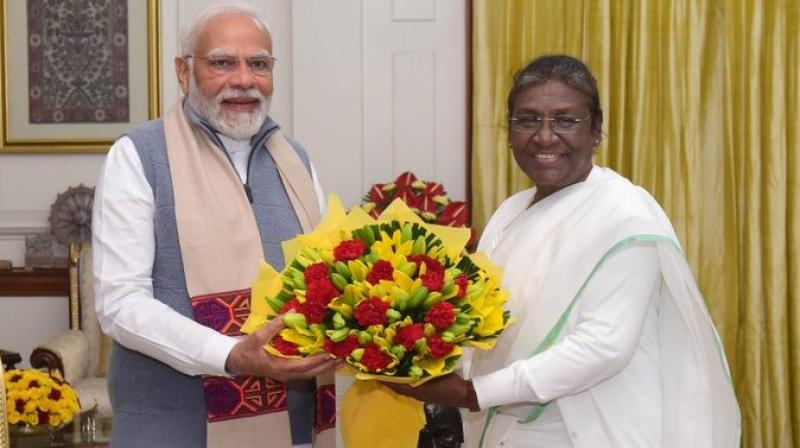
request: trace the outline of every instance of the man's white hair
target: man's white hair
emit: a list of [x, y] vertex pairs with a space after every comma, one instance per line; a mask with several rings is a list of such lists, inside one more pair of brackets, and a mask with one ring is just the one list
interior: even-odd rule
[[193, 54], [198, 38], [206, 26], [211, 20], [220, 16], [229, 15], [243, 15], [251, 17], [254, 20], [269, 34], [271, 41], [273, 38], [269, 25], [261, 19], [258, 12], [251, 6], [240, 1], [234, 0], [217, 0], [208, 4], [194, 13], [189, 23], [184, 29], [181, 35], [181, 55], [185, 56]]

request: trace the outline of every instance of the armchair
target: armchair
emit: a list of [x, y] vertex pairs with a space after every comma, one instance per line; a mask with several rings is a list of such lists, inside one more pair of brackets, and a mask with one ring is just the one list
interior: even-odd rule
[[34, 349], [30, 357], [31, 367], [60, 370], [68, 382], [75, 388], [81, 403], [82, 411], [86, 411], [97, 405], [98, 416], [112, 416], [112, 411], [108, 394], [106, 377], [112, 344], [111, 338], [102, 333], [95, 313], [92, 268], [92, 256], [91, 245], [86, 243], [72, 243], [69, 249], [69, 257], [70, 265], [69, 330], [42, 344]]

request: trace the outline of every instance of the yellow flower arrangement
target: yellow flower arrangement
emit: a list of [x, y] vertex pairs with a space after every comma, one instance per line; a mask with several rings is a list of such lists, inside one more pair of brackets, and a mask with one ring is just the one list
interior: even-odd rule
[[7, 412], [9, 424], [30, 426], [47, 425], [54, 427], [58, 427], [72, 420], [75, 414], [80, 411], [79, 399], [74, 389], [66, 382], [58, 371], [48, 373], [40, 370], [22, 369], [14, 369], [5, 373], [4, 380], [7, 393]]

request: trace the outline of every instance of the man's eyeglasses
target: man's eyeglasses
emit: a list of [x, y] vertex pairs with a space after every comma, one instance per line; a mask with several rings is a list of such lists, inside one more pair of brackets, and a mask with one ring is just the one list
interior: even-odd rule
[[203, 61], [212, 72], [218, 75], [228, 75], [234, 72], [238, 69], [241, 62], [245, 63], [253, 75], [263, 77], [267, 77], [271, 76], [277, 59], [271, 56], [261, 56], [242, 59], [234, 57], [223, 56], [211, 57], [187, 55], [183, 58], [194, 58]]
[[513, 117], [509, 119], [511, 130], [520, 133], [535, 133], [539, 131], [545, 121], [550, 122], [550, 128], [553, 132], [561, 134], [569, 133], [573, 132], [577, 129], [579, 124], [590, 119], [591, 113], [585, 117], [580, 118], [564, 115], [560, 115], [552, 117], [545, 117], [529, 115]]

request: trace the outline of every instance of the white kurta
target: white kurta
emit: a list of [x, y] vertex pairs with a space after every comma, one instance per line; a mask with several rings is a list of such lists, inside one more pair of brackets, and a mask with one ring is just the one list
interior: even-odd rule
[[[159, 360], [181, 372], [190, 375], [206, 374], [224, 376], [226, 360], [237, 339], [217, 332], [181, 315], [154, 297], [152, 287], [152, 272], [155, 254], [154, 215], [155, 209], [153, 192], [144, 174], [144, 170], [133, 142], [127, 137], [121, 137], [111, 148], [101, 172], [95, 194], [93, 220], [94, 284], [98, 319], [103, 331], [125, 346]], [[246, 181], [246, 164], [250, 149], [250, 142], [238, 142], [218, 134], [223, 142], [242, 181]], [[323, 194], [312, 165], [312, 176], [320, 203], [320, 209], [324, 211]]]
[[[740, 418], [724, 358], [712, 324], [667, 217], [648, 193], [608, 169], [594, 167], [587, 180], [563, 189], [528, 208], [535, 189], [516, 194], [502, 204], [484, 231], [479, 248], [505, 269], [504, 285], [512, 295], [507, 307], [519, 321], [503, 333], [495, 350], [475, 354], [471, 373], [482, 410], [497, 405], [499, 413], [490, 420], [484, 446], [615, 447], [733, 447], [738, 441]], [[486, 421], [485, 413], [468, 416], [470, 445], [476, 446]], [[517, 422], [530, 415], [533, 405], [550, 402], [540, 417], [528, 424]]]

